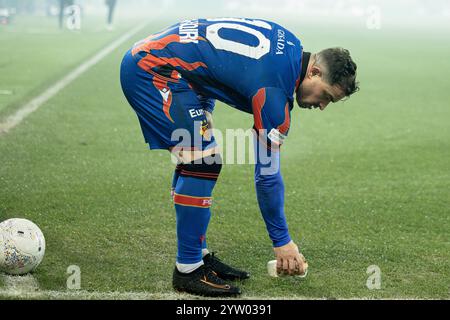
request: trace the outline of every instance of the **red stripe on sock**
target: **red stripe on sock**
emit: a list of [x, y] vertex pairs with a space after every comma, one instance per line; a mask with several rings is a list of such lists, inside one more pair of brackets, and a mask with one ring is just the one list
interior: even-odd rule
[[177, 194], [175, 192], [174, 197], [174, 203], [179, 205], [186, 206], [205, 208], [207, 208], [211, 207], [212, 203], [212, 198], [210, 197], [195, 197]]

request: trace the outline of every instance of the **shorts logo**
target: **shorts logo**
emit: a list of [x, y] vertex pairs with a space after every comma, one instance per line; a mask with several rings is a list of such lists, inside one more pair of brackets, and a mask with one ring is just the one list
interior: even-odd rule
[[201, 116], [205, 115], [204, 114], [204, 110], [202, 109], [191, 109], [190, 108], [189, 113], [191, 117], [191, 118], [195, 118]]
[[169, 98], [170, 93], [170, 89], [166, 88], [164, 88], [160, 90], [159, 91], [163, 98], [165, 102], [167, 102]]

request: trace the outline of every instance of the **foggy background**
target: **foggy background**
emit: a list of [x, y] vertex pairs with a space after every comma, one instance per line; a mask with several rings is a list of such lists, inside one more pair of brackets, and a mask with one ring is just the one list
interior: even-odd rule
[[[424, 26], [437, 25], [450, 26], [450, 0], [400, 0], [394, 1], [382, 0], [278, 0], [173, 0], [117, 0], [115, 19], [128, 19], [145, 20], [160, 19], [177, 21], [179, 19], [201, 17], [236, 16], [272, 19], [301, 19], [320, 24], [324, 24], [338, 18], [341, 23], [356, 23], [370, 27], [371, 22], [377, 24], [374, 29], [383, 25], [388, 26]], [[12, 12], [18, 15], [34, 15], [47, 16], [58, 15], [59, 0], [0, 0], [0, 8], [13, 8]], [[75, 0], [74, 3], [80, 5], [85, 16], [104, 16], [107, 11], [105, 0]]]

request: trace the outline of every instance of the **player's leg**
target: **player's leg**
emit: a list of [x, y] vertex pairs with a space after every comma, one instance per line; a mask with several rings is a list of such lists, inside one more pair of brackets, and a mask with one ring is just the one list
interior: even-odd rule
[[60, 0], [59, 3], [59, 14], [58, 12], [59, 17], [58, 22], [59, 20], [59, 28], [62, 29], [63, 27], [64, 14], [65, 4], [65, 0]]
[[[184, 163], [180, 162], [176, 165], [173, 176], [172, 181], [171, 191], [170, 191], [172, 199], [173, 199], [175, 192], [176, 185], [179, 177], [183, 168], [183, 164]], [[207, 246], [206, 236], [205, 234], [205, 238], [203, 242], [202, 243], [202, 253], [203, 257], [208, 256], [210, 253]]]
[[184, 163], [176, 184], [173, 198], [177, 216], [177, 235], [178, 239], [177, 270], [183, 273], [190, 273], [203, 265], [203, 252], [206, 248], [206, 235], [208, 226], [211, 216], [212, 194], [221, 170], [222, 163], [210, 163], [211, 157], [207, 157], [194, 162]]
[[[178, 112], [173, 112], [173, 121], [183, 129], [188, 135], [174, 142], [174, 148], [170, 151], [182, 162], [174, 176], [175, 185], [174, 196], [174, 201], [177, 217], [177, 229], [178, 247], [176, 268], [173, 277], [173, 285], [176, 290], [205, 295], [217, 295], [222, 296], [240, 294], [240, 289], [222, 280], [212, 268], [210, 263], [205, 263], [204, 256], [208, 253], [206, 243], [206, 234], [211, 216], [212, 194], [222, 167], [222, 159], [213, 137], [207, 126], [207, 121], [200, 102], [194, 92], [190, 90], [177, 90], [172, 86], [173, 101], [178, 105], [174, 106]], [[201, 285], [191, 279], [198, 279], [198, 275], [202, 275], [204, 280], [200, 279]]]
[[111, 0], [107, 1], [108, 10], [107, 25], [108, 30], [112, 30], [113, 28], [113, 17], [116, 4], [116, 0]]
[[[211, 215], [210, 208], [212, 191], [214, 187], [221, 168], [221, 161], [211, 161], [215, 156], [215, 144], [213, 139], [208, 141], [201, 135], [199, 148], [192, 154], [200, 154], [204, 151], [205, 161], [198, 161], [190, 157], [191, 152], [176, 151], [184, 163], [175, 180], [174, 200], [177, 216], [177, 238], [178, 242], [177, 265], [174, 271], [173, 280], [173, 285], [176, 290], [208, 296], [226, 296], [240, 294], [240, 289], [226, 282], [217, 276], [210, 267], [203, 263], [202, 250], [205, 246], [205, 236]], [[168, 82], [144, 71], [136, 66], [136, 62], [129, 52], [122, 62], [121, 73], [121, 79], [122, 87], [126, 97], [138, 116], [145, 139], [149, 144], [151, 149], [162, 149], [173, 150], [178, 146], [191, 148], [196, 145], [188, 138], [183, 144], [173, 139], [173, 132], [180, 128], [195, 136], [194, 131], [200, 132], [198, 125], [204, 123], [196, 95], [185, 82]], [[191, 106], [195, 109], [193, 113]]]
[[[202, 246], [202, 262], [212, 268], [215, 273], [221, 278], [225, 280], [242, 280], [250, 277], [249, 273], [238, 269], [228, 265], [223, 262], [216, 256], [214, 252], [210, 253], [207, 247], [206, 238], [207, 238], [206, 233], [200, 235]], [[192, 164], [188, 165], [182, 163], [177, 165], [174, 175], [173, 184], [173, 194], [174, 196], [176, 186], [181, 176], [188, 176], [186, 172], [191, 172], [191, 176], [197, 177], [206, 170], [208, 170], [207, 166], [203, 165], [196, 168], [196, 166]], [[186, 273], [196, 269], [203, 264], [198, 258], [196, 263], [185, 264], [177, 263], [178, 270]], [[210, 156], [206, 156], [204, 162], [209, 163], [213, 163], [213, 160], [220, 161], [218, 154], [213, 154], [214, 160]], [[178, 218], [179, 226], [185, 225], [181, 220], [182, 216]], [[195, 187], [194, 184], [190, 185], [185, 182], [181, 185], [189, 185], [189, 189]], [[210, 193], [203, 196], [209, 196], [213, 189], [215, 184], [215, 183], [211, 186]], [[191, 159], [193, 163], [198, 163], [197, 158]], [[211, 213], [207, 211], [208, 221]], [[177, 195], [184, 191], [177, 190]], [[200, 250], [197, 248], [196, 252], [199, 255]], [[220, 175], [220, 168], [216, 170]], [[181, 245], [184, 241], [179, 241]], [[179, 254], [183, 249], [179, 249]], [[213, 173], [216, 171], [212, 170], [210, 171]], [[199, 155], [198, 159], [202, 159]], [[181, 207], [178, 211], [182, 211]], [[182, 233], [182, 229], [178, 231]], [[186, 226], [190, 227], [187, 223]], [[204, 201], [210, 201], [208, 199]]]

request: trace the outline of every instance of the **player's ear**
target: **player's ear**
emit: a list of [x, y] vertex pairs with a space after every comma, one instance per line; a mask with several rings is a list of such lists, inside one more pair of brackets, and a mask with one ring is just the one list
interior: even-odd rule
[[313, 67], [312, 65], [310, 72], [309, 71], [310, 77], [314, 77], [317, 76], [322, 77], [322, 73], [323, 74], [321, 69], [320, 66], [314, 65]]

